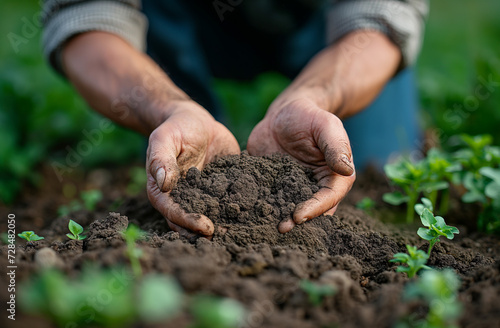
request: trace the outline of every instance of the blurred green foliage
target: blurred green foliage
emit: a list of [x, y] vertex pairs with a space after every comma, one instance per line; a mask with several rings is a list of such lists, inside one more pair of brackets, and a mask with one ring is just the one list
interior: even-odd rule
[[[67, 166], [65, 162], [69, 147], [73, 147], [80, 141], [88, 138], [83, 132], [98, 129], [103, 118], [89, 109], [81, 98], [66, 81], [56, 75], [47, 65], [42, 55], [40, 43], [41, 30], [36, 26], [34, 15], [40, 13], [41, 9], [36, 1], [21, 0], [14, 2], [1, 1], [0, 34], [6, 36], [4, 44], [0, 49], [0, 157], [0, 203], [11, 203], [26, 181], [36, 185], [42, 182], [36, 173], [38, 164], [44, 161], [55, 161]], [[106, 164], [127, 163], [141, 158], [145, 147], [144, 138], [135, 133], [122, 128], [117, 127], [108, 133], [102, 133], [103, 137], [87, 156], [83, 156], [80, 165], [90, 167]], [[9, 40], [23, 40], [15, 44]]]
[[500, 131], [498, 127], [500, 120], [500, 45], [497, 38], [500, 34], [500, 21], [497, 16], [500, 11], [500, 2], [496, 0], [469, 1], [465, 0], [439, 0], [430, 2], [431, 7], [422, 50], [417, 65], [418, 84], [426, 126], [436, 126], [442, 142], [446, 143], [450, 136], [462, 133], [472, 134], [493, 134], [495, 144], [500, 144]]

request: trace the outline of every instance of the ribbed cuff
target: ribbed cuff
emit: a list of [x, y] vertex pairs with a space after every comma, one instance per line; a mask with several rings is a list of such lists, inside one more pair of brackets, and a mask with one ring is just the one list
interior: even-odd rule
[[103, 31], [112, 33], [119, 36], [129, 43], [135, 48], [142, 51], [146, 48], [145, 39], [147, 27], [147, 19], [139, 10], [128, 5], [122, 3], [110, 1], [90, 1], [69, 6], [62, 9], [47, 20], [43, 33], [42, 40], [44, 54], [56, 71], [65, 76], [62, 69], [61, 52], [65, 42], [75, 35], [85, 32], [92, 31]]
[[365, 29], [368, 30], [376, 30], [381, 32], [388, 36], [399, 48], [402, 54], [402, 61], [400, 69], [414, 63], [420, 50], [422, 38], [424, 22], [424, 18], [427, 13], [427, 6], [425, 1], [420, 2], [418, 8], [402, 1], [385, 1], [366, 0], [362, 1], [346, 1], [338, 3], [331, 8], [328, 14], [327, 41], [329, 45], [352, 31]]

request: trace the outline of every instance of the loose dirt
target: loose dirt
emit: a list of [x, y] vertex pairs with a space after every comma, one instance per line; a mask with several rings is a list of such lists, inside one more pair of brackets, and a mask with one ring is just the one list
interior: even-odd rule
[[[80, 271], [86, 262], [99, 263], [103, 268], [128, 263], [121, 231], [133, 222], [148, 232], [147, 240], [138, 243], [143, 252], [141, 263], [144, 273], [157, 272], [173, 275], [188, 294], [204, 292], [240, 300], [250, 311], [245, 320], [249, 327], [390, 327], [412, 312], [422, 316], [427, 311], [423, 304], [402, 302], [402, 292], [408, 279], [404, 273], [395, 273], [396, 265], [389, 262], [395, 252], [405, 252], [406, 243], [426, 249], [427, 243], [419, 239], [415, 232], [418, 225], [406, 227], [383, 223], [353, 206], [354, 200], [350, 198], [343, 202], [334, 216], [321, 216], [295, 228], [284, 236], [277, 231], [277, 224], [292, 213], [297, 204], [310, 197], [317, 189], [311, 173], [286, 157], [277, 156], [259, 158], [243, 155], [223, 158], [201, 171], [191, 169], [172, 194], [187, 211], [205, 214], [221, 227], [211, 241], [204, 238], [188, 241], [169, 229], [164, 219], [151, 206], [145, 196], [130, 198], [116, 211], [108, 214], [103, 211], [92, 213], [81, 211], [70, 216], [89, 229], [85, 241], [70, 241], [65, 237], [69, 216], [51, 220], [39, 234], [45, 236], [45, 240], [18, 248], [18, 280], [26, 279], [42, 266], [43, 249], [49, 247], [57, 253], [51, 260], [53, 265], [72, 275]], [[435, 247], [428, 264], [436, 268], [450, 267], [456, 271], [462, 280], [459, 297], [464, 306], [459, 323], [461, 327], [500, 327], [500, 238], [472, 232], [467, 233], [467, 228], [460, 226], [461, 234], [453, 241], [444, 240]], [[324, 299], [320, 306], [312, 306], [299, 285], [303, 279], [336, 286], [337, 293]], [[350, 197], [358, 198], [372, 190], [387, 190], [389, 186], [378, 175], [359, 178]], [[185, 326], [190, 318], [184, 314], [162, 326], [167, 327]], [[0, 265], [6, 267], [6, 246], [1, 247]], [[42, 327], [47, 321], [29, 321], [31, 327]], [[6, 290], [2, 287], [0, 301], [7, 301]], [[389, 207], [380, 203], [376, 207]]]

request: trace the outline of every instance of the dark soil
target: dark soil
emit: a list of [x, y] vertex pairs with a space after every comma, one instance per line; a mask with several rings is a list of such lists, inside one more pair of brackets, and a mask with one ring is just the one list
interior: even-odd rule
[[[246, 321], [248, 327], [390, 327], [412, 312], [425, 313], [425, 307], [420, 304], [402, 302], [401, 294], [408, 279], [404, 273], [395, 273], [396, 265], [389, 262], [395, 252], [404, 252], [407, 243], [426, 249], [427, 245], [415, 233], [417, 225], [409, 227], [385, 224], [353, 206], [364, 194], [379, 200], [383, 192], [390, 188], [381, 176], [373, 173], [359, 177], [349, 197], [342, 203], [334, 216], [321, 216], [295, 228], [284, 236], [277, 231], [278, 222], [291, 214], [298, 203], [310, 197], [317, 189], [309, 172], [285, 157], [256, 158], [243, 154], [222, 159], [210, 165], [202, 172], [192, 168], [173, 194], [186, 210], [205, 214], [221, 227], [211, 241], [204, 238], [188, 241], [168, 229], [166, 222], [151, 206], [144, 195], [128, 199], [115, 213], [106, 214], [81, 211], [71, 216], [89, 230], [87, 240], [71, 241], [65, 237], [69, 217], [52, 219], [40, 233], [47, 239], [17, 248], [18, 280], [26, 279], [43, 265], [43, 248], [52, 248], [56, 254], [51, 263], [69, 274], [78, 272], [86, 262], [97, 263], [104, 267], [128, 263], [124, 242], [119, 232], [133, 222], [150, 233], [148, 239], [139, 244], [143, 252], [141, 262], [144, 273], [159, 272], [174, 275], [187, 293], [206, 292], [239, 300], [250, 310]], [[500, 327], [500, 238], [470, 232], [460, 224], [461, 234], [452, 241], [443, 240], [435, 246], [428, 264], [436, 268], [450, 267], [456, 271], [462, 280], [459, 297], [464, 306], [459, 323], [460, 327]], [[312, 306], [298, 284], [304, 279], [336, 286], [337, 293], [324, 299], [320, 306]], [[30, 327], [47, 326], [47, 321], [30, 321], [30, 317], [21, 315], [18, 324], [29, 322]], [[162, 326], [185, 327], [190, 318], [182, 316]], [[1, 247], [0, 266], [6, 267], [6, 246]], [[6, 288], [1, 287], [0, 302], [7, 301]], [[6, 278], [3, 274], [0, 279], [3, 287]], [[375, 214], [385, 205], [379, 204]]]

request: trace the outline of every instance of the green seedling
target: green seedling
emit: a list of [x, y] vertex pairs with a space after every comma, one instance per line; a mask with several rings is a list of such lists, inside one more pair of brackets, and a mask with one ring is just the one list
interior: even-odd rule
[[429, 170], [429, 166], [426, 160], [413, 163], [403, 158], [392, 164], [388, 164], [384, 166], [384, 171], [393, 184], [399, 187], [402, 191], [397, 191], [390, 193], [383, 194], [383, 200], [392, 205], [407, 204], [407, 211], [406, 220], [409, 224], [413, 222], [414, 214], [413, 209], [421, 193], [425, 195], [434, 195], [437, 191], [445, 189], [449, 187], [448, 182], [441, 180], [443, 178], [439, 175], [432, 175]]
[[306, 280], [302, 280], [300, 284], [300, 288], [308, 295], [308, 299], [311, 304], [315, 306], [320, 306], [324, 298], [324, 297], [334, 295], [336, 292], [336, 288], [330, 285], [313, 283], [312, 281]]
[[24, 239], [29, 242], [34, 241], [44, 240], [44, 237], [39, 236], [32, 231], [23, 231], [22, 233], [18, 234], [19, 237]]
[[420, 214], [421, 222], [427, 228], [419, 228], [417, 232], [418, 235], [425, 240], [429, 241], [429, 246], [427, 254], [430, 256], [431, 251], [433, 247], [436, 243], [440, 241], [440, 237], [443, 236], [451, 240], [454, 238], [454, 234], [458, 234], [459, 230], [455, 227], [446, 225], [444, 218], [438, 216], [434, 216], [432, 212], [428, 208], [424, 208]]
[[356, 207], [368, 213], [369, 213], [375, 208], [376, 202], [372, 199], [368, 197], [365, 197], [358, 202], [357, 201]]
[[127, 247], [126, 253], [129, 258], [131, 264], [132, 270], [135, 276], [138, 277], [142, 276], [142, 270], [139, 259], [142, 255], [142, 250], [136, 247], [136, 241], [143, 239], [146, 235], [146, 232], [143, 231], [138, 227], [132, 224], [121, 234], [125, 240]]
[[456, 322], [460, 315], [461, 311], [461, 305], [457, 298], [458, 290], [460, 286], [460, 282], [457, 276], [453, 271], [448, 269], [443, 271], [433, 270], [428, 270], [422, 273], [419, 279], [407, 285], [404, 292], [404, 298], [407, 300], [422, 300], [427, 304], [429, 309], [427, 315], [424, 319], [417, 322], [412, 322], [410, 327], [435, 328], [448, 328], [457, 327]]
[[426, 264], [429, 257], [427, 253], [421, 250], [418, 250], [416, 246], [405, 245], [408, 251], [408, 254], [404, 253], [398, 253], [394, 254], [394, 258], [389, 261], [392, 262], [397, 262], [408, 265], [406, 266], [399, 266], [396, 271], [399, 272], [406, 272], [409, 278], [413, 277], [422, 269], [431, 269]]
[[70, 220], [68, 226], [69, 229], [71, 233], [66, 234], [67, 237], [71, 239], [78, 240], [82, 240], [86, 238], [87, 237], [80, 234], [83, 232], [83, 227], [79, 224], [72, 220]]
[[231, 299], [220, 299], [212, 296], [200, 295], [192, 299], [190, 303], [189, 309], [194, 319], [194, 323], [190, 328], [234, 328], [242, 326], [246, 311], [240, 303]]

